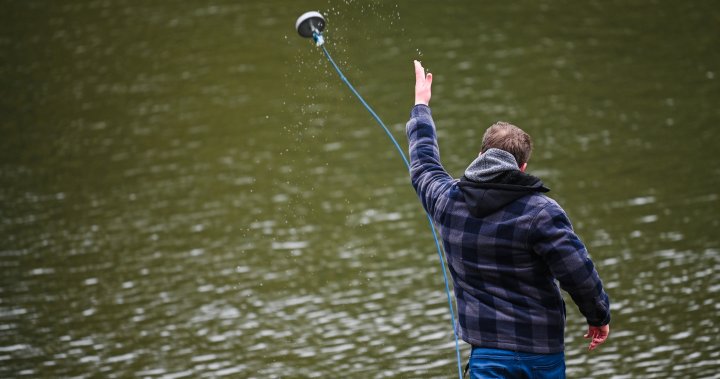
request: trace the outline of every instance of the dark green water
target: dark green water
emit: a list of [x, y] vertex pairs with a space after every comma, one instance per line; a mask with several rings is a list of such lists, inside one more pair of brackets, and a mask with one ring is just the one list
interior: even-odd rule
[[318, 9], [327, 16], [326, 47], [404, 145], [404, 127], [413, 99], [412, 59], [420, 59], [435, 75], [432, 104], [445, 167], [458, 176], [477, 153], [483, 130], [497, 119], [513, 121], [534, 136], [536, 149], [528, 169], [552, 187], [551, 195], [563, 204], [591, 252], [613, 301], [612, 337], [597, 352], [587, 353], [582, 316], [570, 303], [566, 337], [569, 378], [720, 378], [720, 300], [720, 171], [716, 152], [720, 149], [720, 8], [715, 1], [449, 2], [174, 1], [3, 1], [0, 17], [0, 378], [167, 378], [244, 377], [451, 378], [455, 373], [453, 343], [440, 269], [426, 222], [397, 153], [380, 129], [339, 80], [319, 50], [294, 32], [294, 19], [306, 10]]

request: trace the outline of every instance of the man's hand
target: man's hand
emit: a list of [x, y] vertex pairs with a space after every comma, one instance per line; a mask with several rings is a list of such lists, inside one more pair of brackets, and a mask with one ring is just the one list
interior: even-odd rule
[[429, 105], [431, 94], [432, 74], [428, 73], [426, 76], [424, 69], [419, 61], [415, 60], [414, 63], [416, 80], [415, 89], [415, 105], [420, 104]]
[[588, 350], [591, 351], [601, 344], [605, 342], [608, 337], [610, 331], [609, 324], [600, 327], [594, 326], [588, 326], [588, 332], [583, 337], [591, 340]]

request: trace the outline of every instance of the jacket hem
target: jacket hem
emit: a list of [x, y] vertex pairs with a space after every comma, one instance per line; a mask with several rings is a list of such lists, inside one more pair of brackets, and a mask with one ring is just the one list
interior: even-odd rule
[[482, 341], [471, 339], [463, 339], [468, 343], [474, 347], [499, 349], [517, 352], [540, 354], [552, 354], [562, 352], [564, 352], [564, 344], [558, 346], [544, 347], [520, 345], [519, 344], [496, 341]]

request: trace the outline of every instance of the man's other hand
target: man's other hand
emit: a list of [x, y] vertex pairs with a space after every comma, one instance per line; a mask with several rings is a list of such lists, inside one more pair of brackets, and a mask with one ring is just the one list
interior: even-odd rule
[[415, 60], [414, 63], [416, 80], [415, 89], [415, 105], [420, 104], [429, 105], [431, 94], [432, 74], [428, 73], [426, 76], [424, 69], [419, 61]]
[[588, 332], [583, 337], [591, 340], [588, 350], [591, 351], [604, 342], [608, 338], [610, 329], [608, 325], [601, 326], [588, 326]]

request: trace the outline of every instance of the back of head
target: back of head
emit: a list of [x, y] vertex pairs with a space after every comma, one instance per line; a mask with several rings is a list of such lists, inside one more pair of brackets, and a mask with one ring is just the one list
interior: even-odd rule
[[483, 137], [481, 149], [483, 153], [489, 149], [494, 148], [500, 149], [509, 152], [514, 156], [518, 166], [528, 162], [532, 151], [532, 142], [530, 136], [520, 128], [507, 122], [499, 121], [494, 124], [486, 130]]

